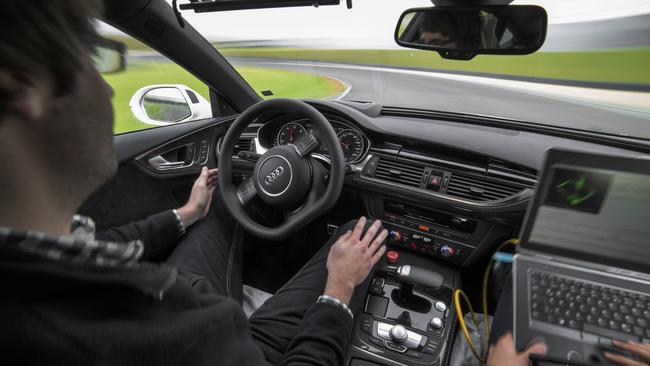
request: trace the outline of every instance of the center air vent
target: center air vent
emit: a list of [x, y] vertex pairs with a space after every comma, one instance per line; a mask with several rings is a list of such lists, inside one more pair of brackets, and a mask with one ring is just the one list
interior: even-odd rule
[[486, 201], [497, 200], [512, 196], [522, 191], [522, 188], [512, 186], [487, 180], [480, 178], [455, 173], [452, 174], [446, 190], [447, 195], [478, 201]]
[[384, 180], [413, 187], [419, 187], [423, 177], [424, 171], [424, 167], [419, 165], [382, 156], [379, 160], [375, 172], [375, 178]]
[[253, 138], [239, 138], [233, 149], [233, 155], [235, 156], [241, 151], [251, 151], [252, 139]]

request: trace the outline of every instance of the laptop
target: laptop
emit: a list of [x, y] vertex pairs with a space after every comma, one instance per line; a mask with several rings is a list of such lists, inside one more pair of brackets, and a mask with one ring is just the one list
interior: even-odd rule
[[547, 358], [561, 364], [577, 365], [588, 364], [606, 365], [611, 364], [602, 354], [602, 350], [615, 351], [611, 344], [612, 339], [641, 341], [650, 343], [650, 159], [611, 156], [552, 149], [548, 152], [535, 197], [529, 208], [522, 228], [521, 241], [513, 260], [514, 312], [514, 337], [517, 350], [522, 351], [535, 339], [543, 339], [548, 347]]

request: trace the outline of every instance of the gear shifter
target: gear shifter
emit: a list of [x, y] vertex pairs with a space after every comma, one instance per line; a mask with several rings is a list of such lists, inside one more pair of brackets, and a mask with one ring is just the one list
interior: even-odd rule
[[[439, 273], [419, 267], [407, 265], [396, 267], [395, 272], [399, 280], [413, 285], [418, 285], [429, 288], [439, 288], [443, 282], [443, 277]], [[389, 267], [395, 267], [393, 266], [388, 266]]]
[[428, 312], [431, 307], [431, 303], [422, 297], [413, 295], [413, 287], [416, 285], [434, 289], [440, 288], [443, 282], [443, 278], [439, 273], [419, 267], [407, 265], [401, 266], [386, 266], [385, 270], [390, 273], [394, 273], [400, 284], [399, 290], [394, 291], [390, 295], [396, 303], [405, 308], [422, 312]]

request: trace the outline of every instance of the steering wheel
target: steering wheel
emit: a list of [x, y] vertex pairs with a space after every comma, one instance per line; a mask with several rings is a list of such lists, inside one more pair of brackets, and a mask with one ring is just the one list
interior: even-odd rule
[[[222, 141], [219, 163], [220, 188], [226, 208], [238, 223], [242, 225], [248, 232], [260, 238], [277, 241], [284, 239], [309, 223], [332, 207], [339, 197], [343, 187], [345, 163], [343, 153], [336, 133], [329, 121], [315, 108], [299, 100], [287, 99], [272, 99], [257, 103], [246, 110], [233, 122]], [[247, 126], [263, 115], [283, 113], [300, 118], [307, 118], [314, 124], [318, 137], [311, 133], [292, 144], [273, 147], [260, 156], [255, 165], [252, 176], [237, 187], [232, 182], [232, 159], [233, 149], [238, 139]], [[283, 210], [284, 214], [283, 223], [276, 227], [270, 227], [257, 223], [247, 214], [245, 207], [257, 195], [262, 201], [272, 207]], [[328, 171], [323, 165], [312, 158], [310, 154], [322, 141], [328, 151], [331, 163]]]

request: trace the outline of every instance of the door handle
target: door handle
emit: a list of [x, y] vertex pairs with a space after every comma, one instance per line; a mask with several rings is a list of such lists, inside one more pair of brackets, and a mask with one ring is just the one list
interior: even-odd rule
[[149, 165], [154, 169], [162, 171], [178, 169], [188, 167], [192, 165], [192, 162], [188, 163], [181, 161], [171, 161], [173, 162], [168, 161], [163, 157], [160, 154], [149, 159], [148, 160]]

